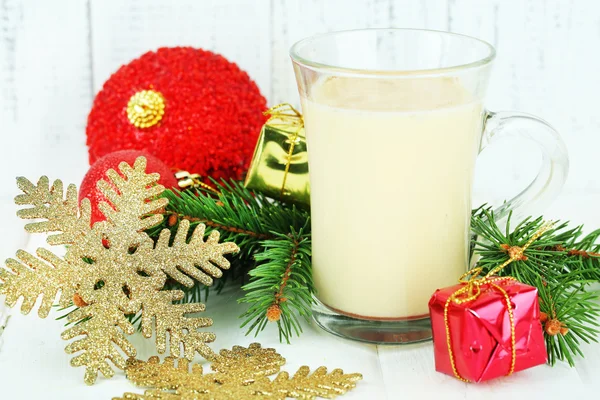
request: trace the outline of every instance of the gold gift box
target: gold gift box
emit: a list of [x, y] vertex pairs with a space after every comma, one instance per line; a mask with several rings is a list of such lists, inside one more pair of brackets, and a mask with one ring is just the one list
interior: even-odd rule
[[280, 104], [264, 112], [271, 117], [262, 128], [245, 182], [247, 188], [264, 194], [274, 199], [309, 207], [310, 203], [308, 160], [303, 120], [302, 115], [289, 104]]

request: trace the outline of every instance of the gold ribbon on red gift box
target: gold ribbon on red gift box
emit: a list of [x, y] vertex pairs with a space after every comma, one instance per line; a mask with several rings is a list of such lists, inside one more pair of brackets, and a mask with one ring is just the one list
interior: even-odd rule
[[481, 287], [485, 285], [489, 285], [502, 294], [505, 300], [510, 323], [511, 335], [511, 364], [506, 376], [510, 375], [514, 372], [516, 360], [516, 350], [515, 325], [513, 309], [508, 293], [499, 284], [499, 283], [517, 279], [510, 277], [499, 277], [494, 275], [513, 262], [523, 259], [525, 250], [531, 246], [536, 240], [553, 227], [554, 222], [550, 222], [541, 226], [528, 241], [523, 247], [514, 246], [508, 249], [509, 259], [502, 264], [492, 269], [484, 276], [480, 276], [484, 270], [479, 266], [470, 270], [460, 277], [459, 282], [465, 285], [458, 289], [449, 296], [445, 303], [444, 310], [444, 322], [446, 333], [446, 340], [447, 348], [453, 372], [456, 378], [464, 382], [471, 382], [461, 376], [457, 369], [454, 355], [451, 344], [451, 335], [448, 314], [449, 307], [451, 303], [462, 304], [476, 300], [481, 293]]

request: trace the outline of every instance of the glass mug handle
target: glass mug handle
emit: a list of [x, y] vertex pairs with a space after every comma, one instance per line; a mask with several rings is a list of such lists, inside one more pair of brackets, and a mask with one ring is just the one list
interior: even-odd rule
[[558, 195], [566, 180], [569, 167], [569, 161], [566, 146], [556, 130], [543, 120], [532, 115], [516, 112], [493, 112], [487, 111], [484, 122], [484, 129], [480, 151], [500, 138], [507, 137], [516, 137], [520, 139], [525, 139], [538, 145], [542, 154], [542, 165], [536, 177], [521, 193], [494, 210], [494, 214], [500, 219], [506, 217], [511, 210], [515, 219], [519, 220], [531, 215], [535, 217]]

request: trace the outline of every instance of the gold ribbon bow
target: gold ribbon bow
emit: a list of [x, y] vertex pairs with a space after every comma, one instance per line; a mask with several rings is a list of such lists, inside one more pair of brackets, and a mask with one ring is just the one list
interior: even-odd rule
[[263, 113], [263, 114], [270, 117], [266, 123], [274, 127], [281, 126], [282, 128], [289, 129], [289, 127], [296, 128], [289, 140], [290, 141], [290, 145], [286, 159], [286, 164], [280, 194], [280, 200], [283, 200], [287, 178], [288, 176], [295, 144], [304, 125], [302, 114], [291, 105], [287, 103], [283, 103], [270, 108]]
[[506, 376], [510, 375], [514, 372], [516, 360], [516, 345], [515, 328], [513, 308], [508, 293], [500, 286], [496, 283], [514, 280], [517, 280], [512, 277], [498, 277], [494, 275], [513, 262], [519, 260], [523, 259], [525, 250], [529, 247], [546, 232], [554, 226], [554, 222], [549, 222], [541, 226], [528, 241], [523, 247], [514, 246], [509, 249], [509, 259], [500, 265], [492, 269], [484, 276], [480, 277], [484, 268], [477, 267], [470, 270], [460, 277], [459, 282], [465, 284], [451, 295], [450, 295], [445, 304], [444, 311], [444, 319], [448, 352], [451, 364], [455, 377], [464, 382], [470, 382], [459, 374], [455, 364], [455, 360], [451, 345], [451, 337], [448, 316], [449, 307], [451, 303], [461, 304], [469, 302], [478, 298], [481, 292], [481, 286], [486, 285], [490, 285], [501, 293], [505, 300], [511, 328], [511, 363], [510, 368]]

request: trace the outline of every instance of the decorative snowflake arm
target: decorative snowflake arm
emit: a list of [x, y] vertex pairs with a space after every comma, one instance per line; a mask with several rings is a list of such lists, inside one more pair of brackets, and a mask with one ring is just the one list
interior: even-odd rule
[[222, 349], [211, 365], [212, 370], [224, 375], [229, 375], [238, 377], [245, 374], [245, 379], [252, 377], [254, 378], [272, 375], [278, 373], [286, 361], [274, 348], [264, 348], [258, 343], [251, 343], [248, 348], [240, 346], [234, 346], [232, 350]]
[[111, 366], [107, 363], [107, 358], [116, 366], [122, 369], [126, 368], [126, 361], [117, 350], [115, 344], [129, 357], [133, 357], [137, 354], [135, 349], [125, 336], [125, 334], [132, 335], [135, 331], [133, 326], [127, 319], [119, 308], [106, 302], [100, 302], [79, 309], [68, 315], [70, 322], [77, 322], [77, 325], [73, 326], [65, 331], [61, 335], [64, 340], [69, 340], [82, 335], [86, 337], [73, 342], [66, 346], [65, 351], [69, 354], [83, 352], [70, 360], [73, 367], [86, 366], [86, 371], [84, 379], [86, 384], [91, 385], [95, 382], [99, 371], [106, 377], [112, 377], [114, 372]]
[[222, 277], [222, 269], [229, 269], [230, 263], [223, 255], [239, 251], [239, 247], [234, 243], [230, 242], [224, 243], [219, 243], [219, 231], [213, 230], [204, 242], [205, 224], [199, 224], [193, 232], [188, 243], [187, 239], [190, 226], [190, 222], [183, 219], [180, 223], [171, 246], [169, 246], [171, 235], [170, 230], [164, 229], [160, 234], [154, 252], [147, 254], [154, 260], [143, 257], [138, 261], [143, 264], [154, 264], [159, 266], [161, 270], [173, 279], [186, 286], [190, 287], [194, 285], [194, 281], [191, 277], [205, 285], [209, 286], [213, 284], [213, 278]]
[[81, 202], [81, 215], [78, 203], [78, 194], [75, 185], [68, 185], [65, 199], [64, 197], [62, 181], [56, 179], [50, 188], [47, 176], [42, 176], [39, 180], [37, 186], [32, 183], [24, 177], [17, 178], [17, 185], [24, 193], [15, 197], [15, 204], [20, 205], [30, 205], [34, 207], [18, 210], [17, 215], [23, 219], [45, 219], [45, 221], [30, 223], [25, 226], [25, 230], [30, 233], [49, 232], [62, 232], [48, 236], [47, 242], [52, 245], [73, 244], [90, 230], [90, 223], [91, 207], [88, 199]]
[[61, 291], [59, 304], [64, 307], [68, 305], [72, 298], [76, 288], [78, 280], [76, 271], [66, 262], [58, 257], [48, 250], [39, 247], [36, 256], [22, 250], [17, 251], [17, 259], [9, 259], [5, 262], [8, 269], [0, 268], [0, 295], [6, 295], [6, 303], [9, 307], [13, 307], [20, 297], [24, 298], [21, 308], [22, 314], [28, 314], [33, 308], [38, 297], [42, 295], [42, 302], [37, 314], [42, 318], [46, 318], [57, 295]]
[[362, 379], [362, 375], [358, 373], [346, 374], [340, 369], [335, 369], [328, 375], [326, 367], [318, 367], [311, 376], [309, 366], [302, 366], [290, 380], [289, 374], [285, 371], [278, 374], [272, 383], [278, 392], [283, 394], [287, 397], [299, 399], [313, 399], [317, 397], [333, 398], [355, 388], [356, 382]]
[[174, 358], [167, 357], [162, 365], [157, 357], [152, 357], [146, 362], [133, 359], [128, 360], [126, 371], [128, 379], [138, 386], [152, 387], [142, 395], [127, 392], [122, 398], [114, 400], [137, 399], [199, 400], [211, 399], [234, 400], [256, 398], [283, 399], [287, 397], [299, 399], [334, 398], [356, 387], [356, 382], [362, 379], [362, 374], [346, 374], [340, 369], [335, 369], [328, 375], [326, 367], [319, 367], [311, 375], [309, 367], [303, 365], [291, 379], [287, 372], [282, 372], [272, 381], [267, 377], [277, 373], [285, 362], [284, 358], [273, 349], [264, 349], [257, 343], [253, 343], [247, 348], [236, 346], [231, 350], [221, 350], [220, 355], [216, 357], [211, 366], [216, 373], [204, 374], [200, 365], [193, 365], [190, 373], [188, 361], [179, 359], [176, 367]]
[[123, 161], [119, 166], [122, 176], [112, 169], [107, 170], [107, 175], [112, 184], [104, 180], [98, 181], [97, 186], [110, 203], [101, 202], [97, 205], [109, 222], [116, 227], [117, 231], [130, 232], [134, 233], [143, 231], [156, 225], [163, 220], [163, 216], [159, 213], [168, 203], [167, 198], [155, 198], [165, 190], [162, 185], [156, 184], [161, 175], [155, 173], [145, 174], [146, 162], [145, 157], [137, 157], [133, 167]]
[[[165, 357], [164, 362], [160, 364], [160, 359], [156, 356], [151, 356], [147, 362], [131, 358], [127, 361], [126, 374], [128, 379], [136, 385], [140, 386], [151, 387], [159, 389], [174, 390], [194, 382], [204, 381], [203, 367], [199, 364], [193, 364], [191, 371], [189, 369], [190, 362], [186, 359], [177, 359], [173, 357]], [[210, 381], [203, 382], [206, 384], [207, 382], [212, 384], [212, 378], [209, 374]]]
[[280, 371], [281, 366], [285, 364], [285, 359], [272, 348], [263, 348], [257, 343], [253, 343], [247, 348], [240, 346], [234, 346], [232, 350], [223, 349], [213, 361], [211, 368], [218, 373], [204, 374], [201, 364], [194, 364], [189, 372], [189, 360], [166, 357], [163, 363], [159, 363], [159, 357], [150, 357], [147, 362], [134, 359], [128, 359], [126, 373], [128, 379], [138, 386], [151, 387], [159, 389], [174, 390], [184, 387], [201, 392], [215, 385], [226, 383], [236, 383], [242, 385], [254, 381], [259, 378], [274, 374]]
[[[150, 389], [145, 392], [145, 394], [126, 393], [121, 397], [116, 397], [112, 400], [183, 400], [183, 397], [176, 393], [171, 393], [156, 389]], [[193, 400], [198, 400], [202, 398], [197, 396], [200, 396], [198, 395], [195, 397], [184, 398], [186, 399]]]
[[201, 312], [205, 311], [205, 305], [200, 303], [173, 304], [173, 301], [181, 300], [185, 294], [179, 290], [154, 292], [151, 297], [142, 297], [142, 334], [148, 338], [152, 336], [153, 321], [156, 323], [156, 343], [157, 351], [162, 354], [166, 351], [167, 332], [169, 332], [170, 352], [171, 356], [180, 357], [180, 344], [183, 344], [185, 359], [192, 360], [197, 352], [206, 359], [213, 359], [216, 354], [205, 344], [213, 342], [216, 338], [215, 333], [205, 332], [198, 332], [197, 329], [212, 326], [213, 321], [209, 318], [186, 317], [186, 314]]

